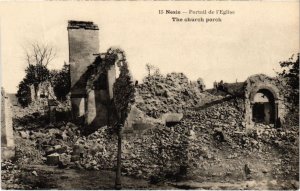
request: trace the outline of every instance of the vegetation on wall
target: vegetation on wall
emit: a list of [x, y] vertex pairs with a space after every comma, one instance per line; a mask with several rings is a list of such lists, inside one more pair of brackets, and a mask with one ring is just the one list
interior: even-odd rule
[[[119, 123], [123, 125], [124, 125], [126, 119], [130, 109], [130, 105], [134, 102], [134, 96], [135, 90], [134, 83], [128, 68], [128, 64], [126, 60], [125, 52], [123, 50], [119, 49], [110, 49], [110, 57], [118, 58], [117, 63], [117, 65], [120, 69], [120, 74], [118, 78], [117, 78], [113, 88], [114, 94], [114, 100], [115, 108], [119, 117]], [[117, 57], [113, 56], [117, 54]]]

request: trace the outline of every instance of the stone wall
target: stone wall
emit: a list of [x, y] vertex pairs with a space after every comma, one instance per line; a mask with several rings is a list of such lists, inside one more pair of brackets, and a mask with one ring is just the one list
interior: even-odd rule
[[12, 158], [15, 154], [15, 147], [13, 134], [12, 117], [11, 110], [12, 110], [10, 102], [3, 89], [1, 89], [1, 155], [2, 159], [7, 159]]
[[116, 67], [117, 66], [114, 65], [110, 66], [110, 67], [107, 72], [107, 78], [108, 86], [109, 98], [112, 99], [113, 99], [113, 86], [115, 82], [117, 77], [116, 74]]
[[86, 106], [87, 104], [87, 109], [85, 115], [85, 121], [86, 125], [93, 127], [100, 127], [104, 126], [108, 124], [108, 112], [109, 96], [107, 90], [90, 90], [88, 93]]
[[73, 21], [69, 21], [68, 29], [69, 51], [70, 74], [71, 76], [71, 91], [72, 109], [74, 106], [73, 113], [73, 118], [81, 117], [83, 116], [81, 111], [85, 111], [85, 107], [84, 102], [85, 104], [86, 90], [86, 78], [87, 80], [86, 72], [89, 66], [94, 62], [96, 57], [95, 54], [99, 54], [99, 30], [97, 25], [95, 25], [91, 22]]

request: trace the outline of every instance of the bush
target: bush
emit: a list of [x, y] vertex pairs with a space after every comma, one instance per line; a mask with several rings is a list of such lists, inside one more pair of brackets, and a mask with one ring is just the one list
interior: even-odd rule
[[286, 61], [280, 62], [280, 65], [282, 69], [282, 71], [277, 73], [283, 80], [285, 85], [285, 93], [284, 91], [285, 96], [288, 101], [289, 102], [297, 106], [299, 105], [299, 52], [297, 55], [297, 59], [295, 60], [293, 56], [289, 59]]
[[21, 81], [18, 87], [18, 90], [16, 96], [18, 98], [18, 102], [20, 103], [22, 107], [26, 107], [32, 102], [31, 95], [31, 91], [29, 86], [28, 83], [27, 84], [24, 80], [22, 81]]
[[51, 71], [51, 76], [50, 76], [53, 87], [54, 93], [57, 98], [58, 99], [62, 101], [66, 100], [66, 97], [67, 95], [70, 91], [71, 84], [70, 77], [70, 73], [69, 64], [68, 66], [65, 62], [62, 69], [63, 70], [57, 71], [55, 70]]

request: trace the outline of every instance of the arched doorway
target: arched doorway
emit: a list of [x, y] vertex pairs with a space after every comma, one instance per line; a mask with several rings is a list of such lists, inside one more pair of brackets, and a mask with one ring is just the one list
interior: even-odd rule
[[252, 121], [256, 123], [269, 124], [276, 124], [277, 116], [277, 108], [275, 100], [276, 99], [274, 94], [271, 90], [267, 89], [260, 89], [254, 93], [252, 97]]
[[281, 125], [284, 121], [286, 113], [286, 107], [283, 101], [282, 89], [275, 79], [267, 76], [263, 74], [256, 74], [258, 75], [253, 75], [249, 77], [245, 83], [245, 89], [244, 93], [245, 98], [244, 103], [245, 103], [244, 114], [244, 126], [247, 128], [252, 128], [258, 123], [262, 124], [266, 124], [272, 127], [281, 127]]

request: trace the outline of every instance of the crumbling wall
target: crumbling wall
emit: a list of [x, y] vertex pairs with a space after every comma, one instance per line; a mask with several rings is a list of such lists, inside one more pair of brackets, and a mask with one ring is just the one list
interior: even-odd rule
[[114, 65], [111, 65], [107, 72], [108, 89], [109, 93], [109, 98], [112, 99], [113, 99], [113, 86], [115, 82], [117, 77], [116, 74], [116, 64], [112, 64]]
[[99, 31], [98, 26], [92, 22], [80, 21], [69, 21], [68, 29], [69, 43], [69, 56], [71, 84], [71, 96], [73, 116], [74, 121], [83, 122], [90, 127], [101, 127], [110, 124], [110, 109], [111, 101], [114, 97], [113, 92], [113, 86], [117, 78], [116, 69], [116, 65], [122, 57], [123, 55], [114, 54], [113, 49], [109, 49], [106, 54], [99, 54]]
[[46, 81], [42, 82], [38, 85], [39, 89], [38, 87], [38, 94], [37, 92], [38, 98], [43, 97], [51, 99], [56, 99], [56, 96], [55, 96], [53, 88], [50, 81]]
[[92, 90], [88, 92], [87, 97], [87, 104], [86, 102], [87, 109], [85, 112], [85, 124], [92, 127], [98, 126], [99, 128], [108, 124], [108, 106], [110, 103], [108, 93], [106, 90]]
[[12, 117], [11, 110], [12, 110], [10, 102], [8, 97], [7, 97], [5, 92], [3, 88], [1, 90], [1, 155], [2, 159], [7, 159], [12, 158], [15, 154], [15, 146], [13, 134]]
[[89, 66], [94, 62], [96, 57], [95, 54], [98, 55], [99, 51], [99, 27], [92, 22], [74, 21], [69, 21], [68, 29], [69, 49], [69, 61], [70, 65], [71, 85], [71, 96], [73, 116], [74, 119], [84, 116], [86, 108], [85, 106], [86, 90], [86, 81], [87, 79], [86, 72]]
[[116, 81], [117, 76], [116, 71], [117, 70], [119, 61], [123, 59], [123, 57], [114, 52], [113, 49], [109, 49], [106, 54], [102, 54], [103, 57], [100, 56], [96, 58], [95, 62], [89, 68], [87, 72], [88, 76], [87, 81], [86, 92], [87, 96], [86, 103], [85, 120], [85, 124], [93, 128], [112, 124], [112, 109], [113, 105], [112, 104], [112, 100], [114, 96], [113, 88]]

